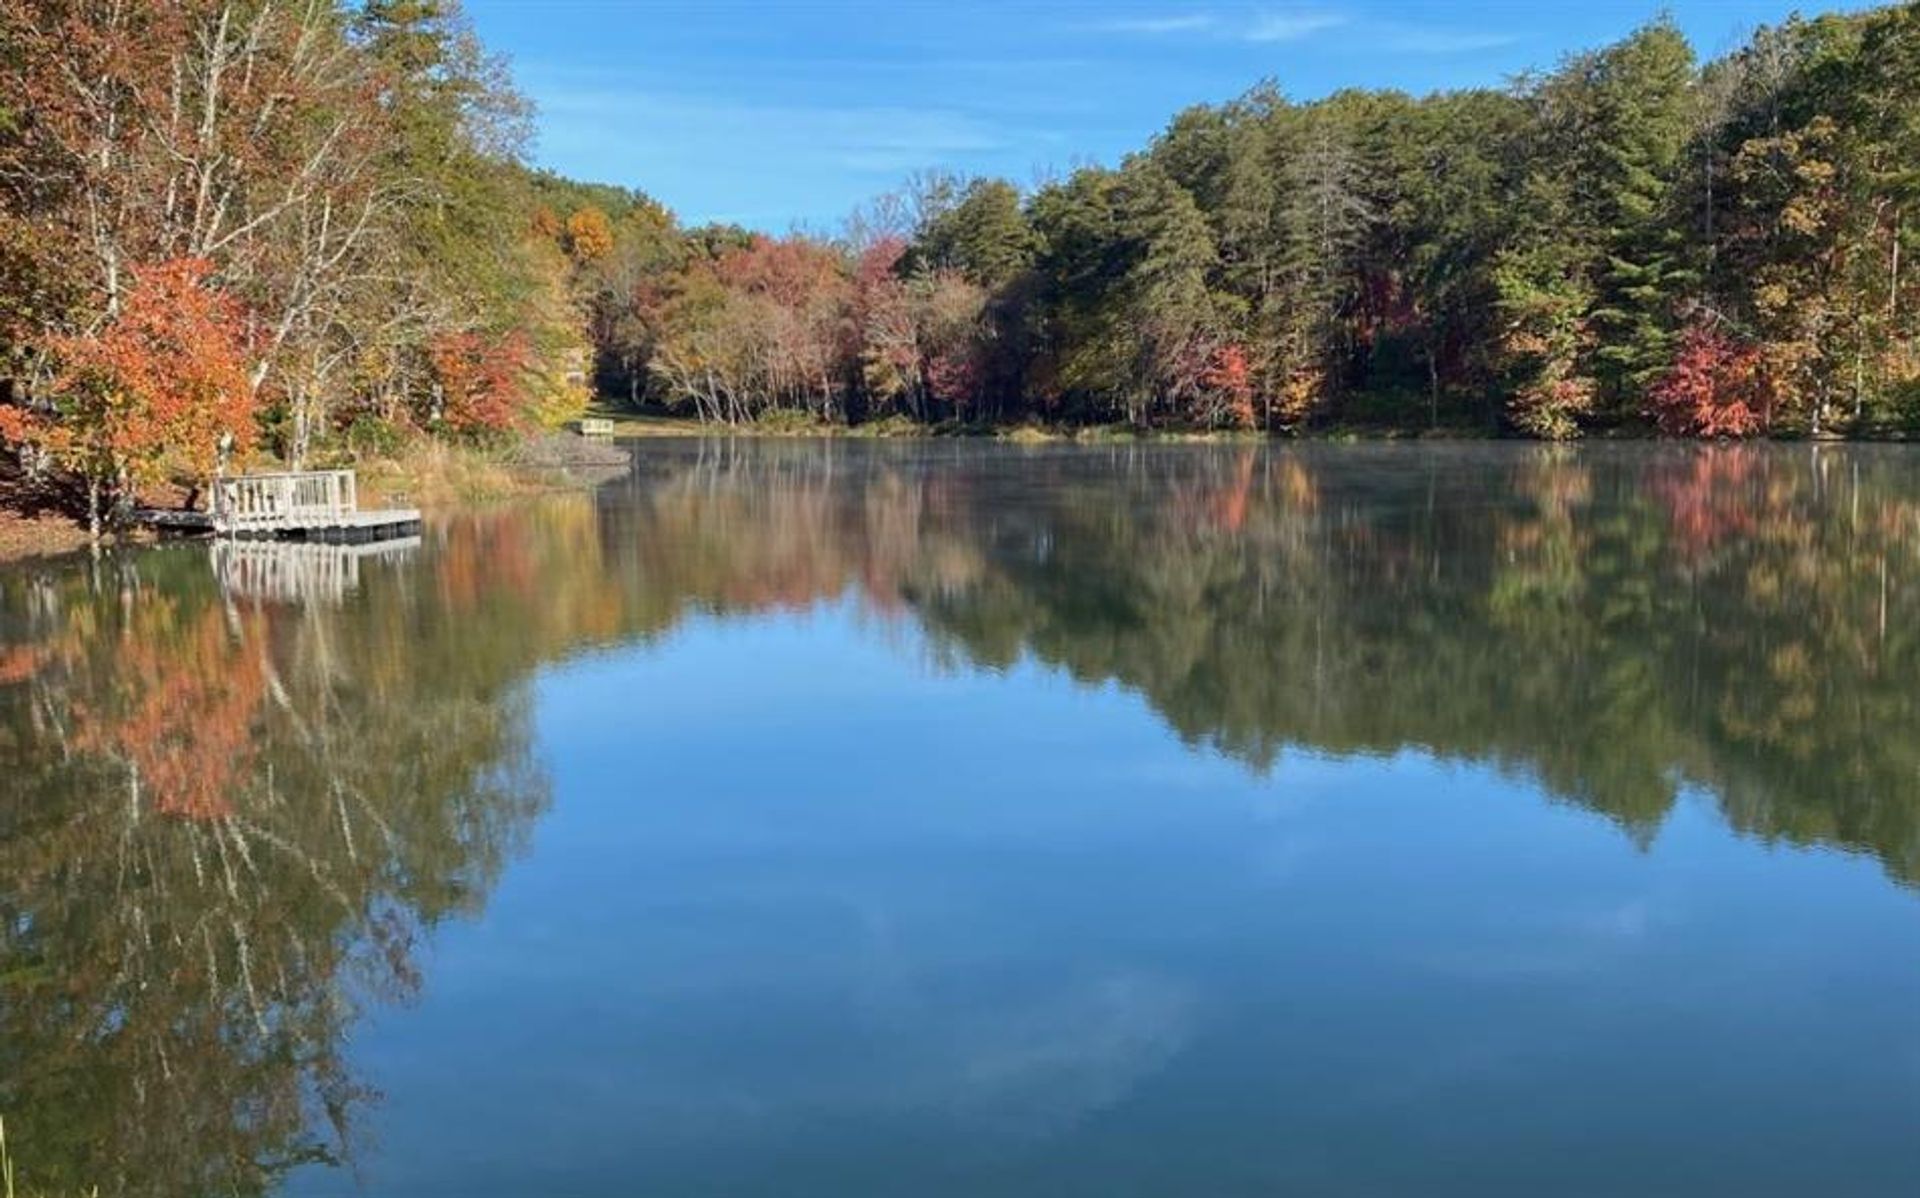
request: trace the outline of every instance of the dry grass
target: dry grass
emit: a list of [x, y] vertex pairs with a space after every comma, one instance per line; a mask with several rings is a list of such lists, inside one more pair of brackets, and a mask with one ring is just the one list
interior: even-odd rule
[[569, 434], [549, 434], [497, 449], [479, 449], [429, 441], [417, 442], [392, 456], [355, 463], [362, 507], [393, 506], [433, 509], [573, 488], [628, 469], [629, 456], [605, 443], [587, 441]]
[[355, 463], [360, 502], [363, 507], [402, 506], [424, 508], [444, 507], [511, 496], [539, 489], [495, 454], [423, 440], [407, 447], [392, 456]]

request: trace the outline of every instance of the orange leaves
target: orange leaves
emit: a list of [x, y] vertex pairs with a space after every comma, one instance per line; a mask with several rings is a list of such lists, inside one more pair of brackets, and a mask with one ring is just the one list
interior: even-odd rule
[[122, 691], [121, 704], [100, 708], [76, 706], [76, 747], [124, 759], [136, 773], [144, 796], [158, 814], [198, 820], [221, 819], [233, 813], [237, 795], [259, 750], [253, 733], [268, 693], [265, 664], [254, 649], [265, 632], [256, 625], [231, 630], [218, 607], [209, 607], [176, 625], [172, 607], [162, 604], [122, 637], [118, 657]]
[[39, 423], [28, 411], [12, 406], [0, 405], [0, 446], [36, 441]]
[[529, 218], [529, 231], [534, 237], [546, 241], [557, 242], [561, 240], [564, 234], [564, 227], [559, 217], [551, 208], [544, 205], [537, 205]]
[[614, 249], [614, 235], [606, 214], [599, 209], [588, 206], [575, 211], [567, 220], [565, 230], [567, 250], [577, 263], [588, 263], [604, 257]]
[[1326, 378], [1323, 368], [1315, 366], [1291, 370], [1281, 383], [1276, 398], [1276, 411], [1283, 424], [1293, 425], [1303, 423], [1312, 413], [1326, 390]]
[[439, 394], [439, 410], [434, 414], [435, 422], [460, 434], [481, 435], [507, 431], [522, 422], [529, 399], [524, 383], [530, 355], [526, 337], [518, 332], [501, 339], [490, 339], [472, 331], [442, 335], [433, 340], [428, 351]]
[[1774, 397], [1761, 348], [1739, 343], [1709, 325], [1696, 323], [1686, 331], [1672, 365], [1649, 391], [1649, 413], [1664, 434], [1708, 438], [1749, 436], [1765, 431], [1771, 419]]
[[1243, 346], [1236, 343], [1214, 348], [1199, 374], [1199, 383], [1204, 389], [1218, 397], [1224, 406], [1226, 420], [1234, 428], [1252, 428], [1255, 422], [1252, 376], [1247, 353]]
[[96, 332], [54, 338], [51, 346], [62, 363], [53, 387], [60, 402], [62, 429], [23, 427], [0, 431], [30, 437], [93, 478], [113, 477], [124, 472], [137, 482], [153, 477], [169, 457], [200, 474], [210, 473], [223, 444], [243, 448], [253, 436], [253, 392], [247, 369], [247, 338], [243, 312], [234, 300], [208, 285], [210, 266], [201, 259], [179, 259], [133, 269], [132, 282], [119, 312]]

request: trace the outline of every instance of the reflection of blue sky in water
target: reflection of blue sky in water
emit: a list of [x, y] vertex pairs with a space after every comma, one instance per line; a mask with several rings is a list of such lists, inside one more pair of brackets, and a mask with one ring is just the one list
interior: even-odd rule
[[[1416, 753], [1343, 759], [1286, 751], [1266, 778], [1229, 759], [1183, 746], [1139, 697], [1023, 663], [1003, 673], [936, 670], [911, 623], [882, 624], [842, 603], [799, 616], [691, 620], [657, 645], [612, 650], [544, 673], [535, 684], [540, 751], [553, 777], [555, 805], [477, 923], [450, 929], [427, 956], [420, 1008], [379, 1014], [357, 1037], [356, 1063], [387, 1096], [365, 1167], [373, 1193], [1187, 1193], [1202, 1169], [1211, 1193], [1550, 1192], [1571, 1176], [1606, 1194], [1737, 1160], [1744, 1193], [1808, 1193], [1843, 1175], [1857, 1194], [1893, 1194], [1920, 1155], [1911, 1127], [1920, 1088], [1920, 919], [1871, 859], [1779, 848], [1730, 835], [1710, 802], [1682, 801], [1643, 849], [1605, 817], [1542, 797], [1527, 779]], [[342, 1193], [346, 1177], [304, 1175], [294, 1193]], [[1846, 991], [1848, 1020], [1829, 1021], [1835, 987]]]

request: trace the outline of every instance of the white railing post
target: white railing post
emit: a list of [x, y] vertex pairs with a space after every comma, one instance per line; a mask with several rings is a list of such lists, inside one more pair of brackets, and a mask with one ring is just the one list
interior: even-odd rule
[[307, 525], [342, 525], [358, 513], [357, 479], [351, 470], [288, 472], [214, 479], [209, 511], [217, 530], [245, 530]]

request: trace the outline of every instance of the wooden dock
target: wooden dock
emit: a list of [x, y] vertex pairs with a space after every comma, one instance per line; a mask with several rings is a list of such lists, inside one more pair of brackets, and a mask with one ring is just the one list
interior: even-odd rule
[[351, 471], [337, 470], [246, 475], [220, 479], [214, 482], [209, 511], [147, 511], [140, 514], [144, 521], [165, 530], [208, 533], [229, 538], [361, 543], [410, 536], [420, 531], [421, 514], [415, 509], [359, 510], [355, 475]]

